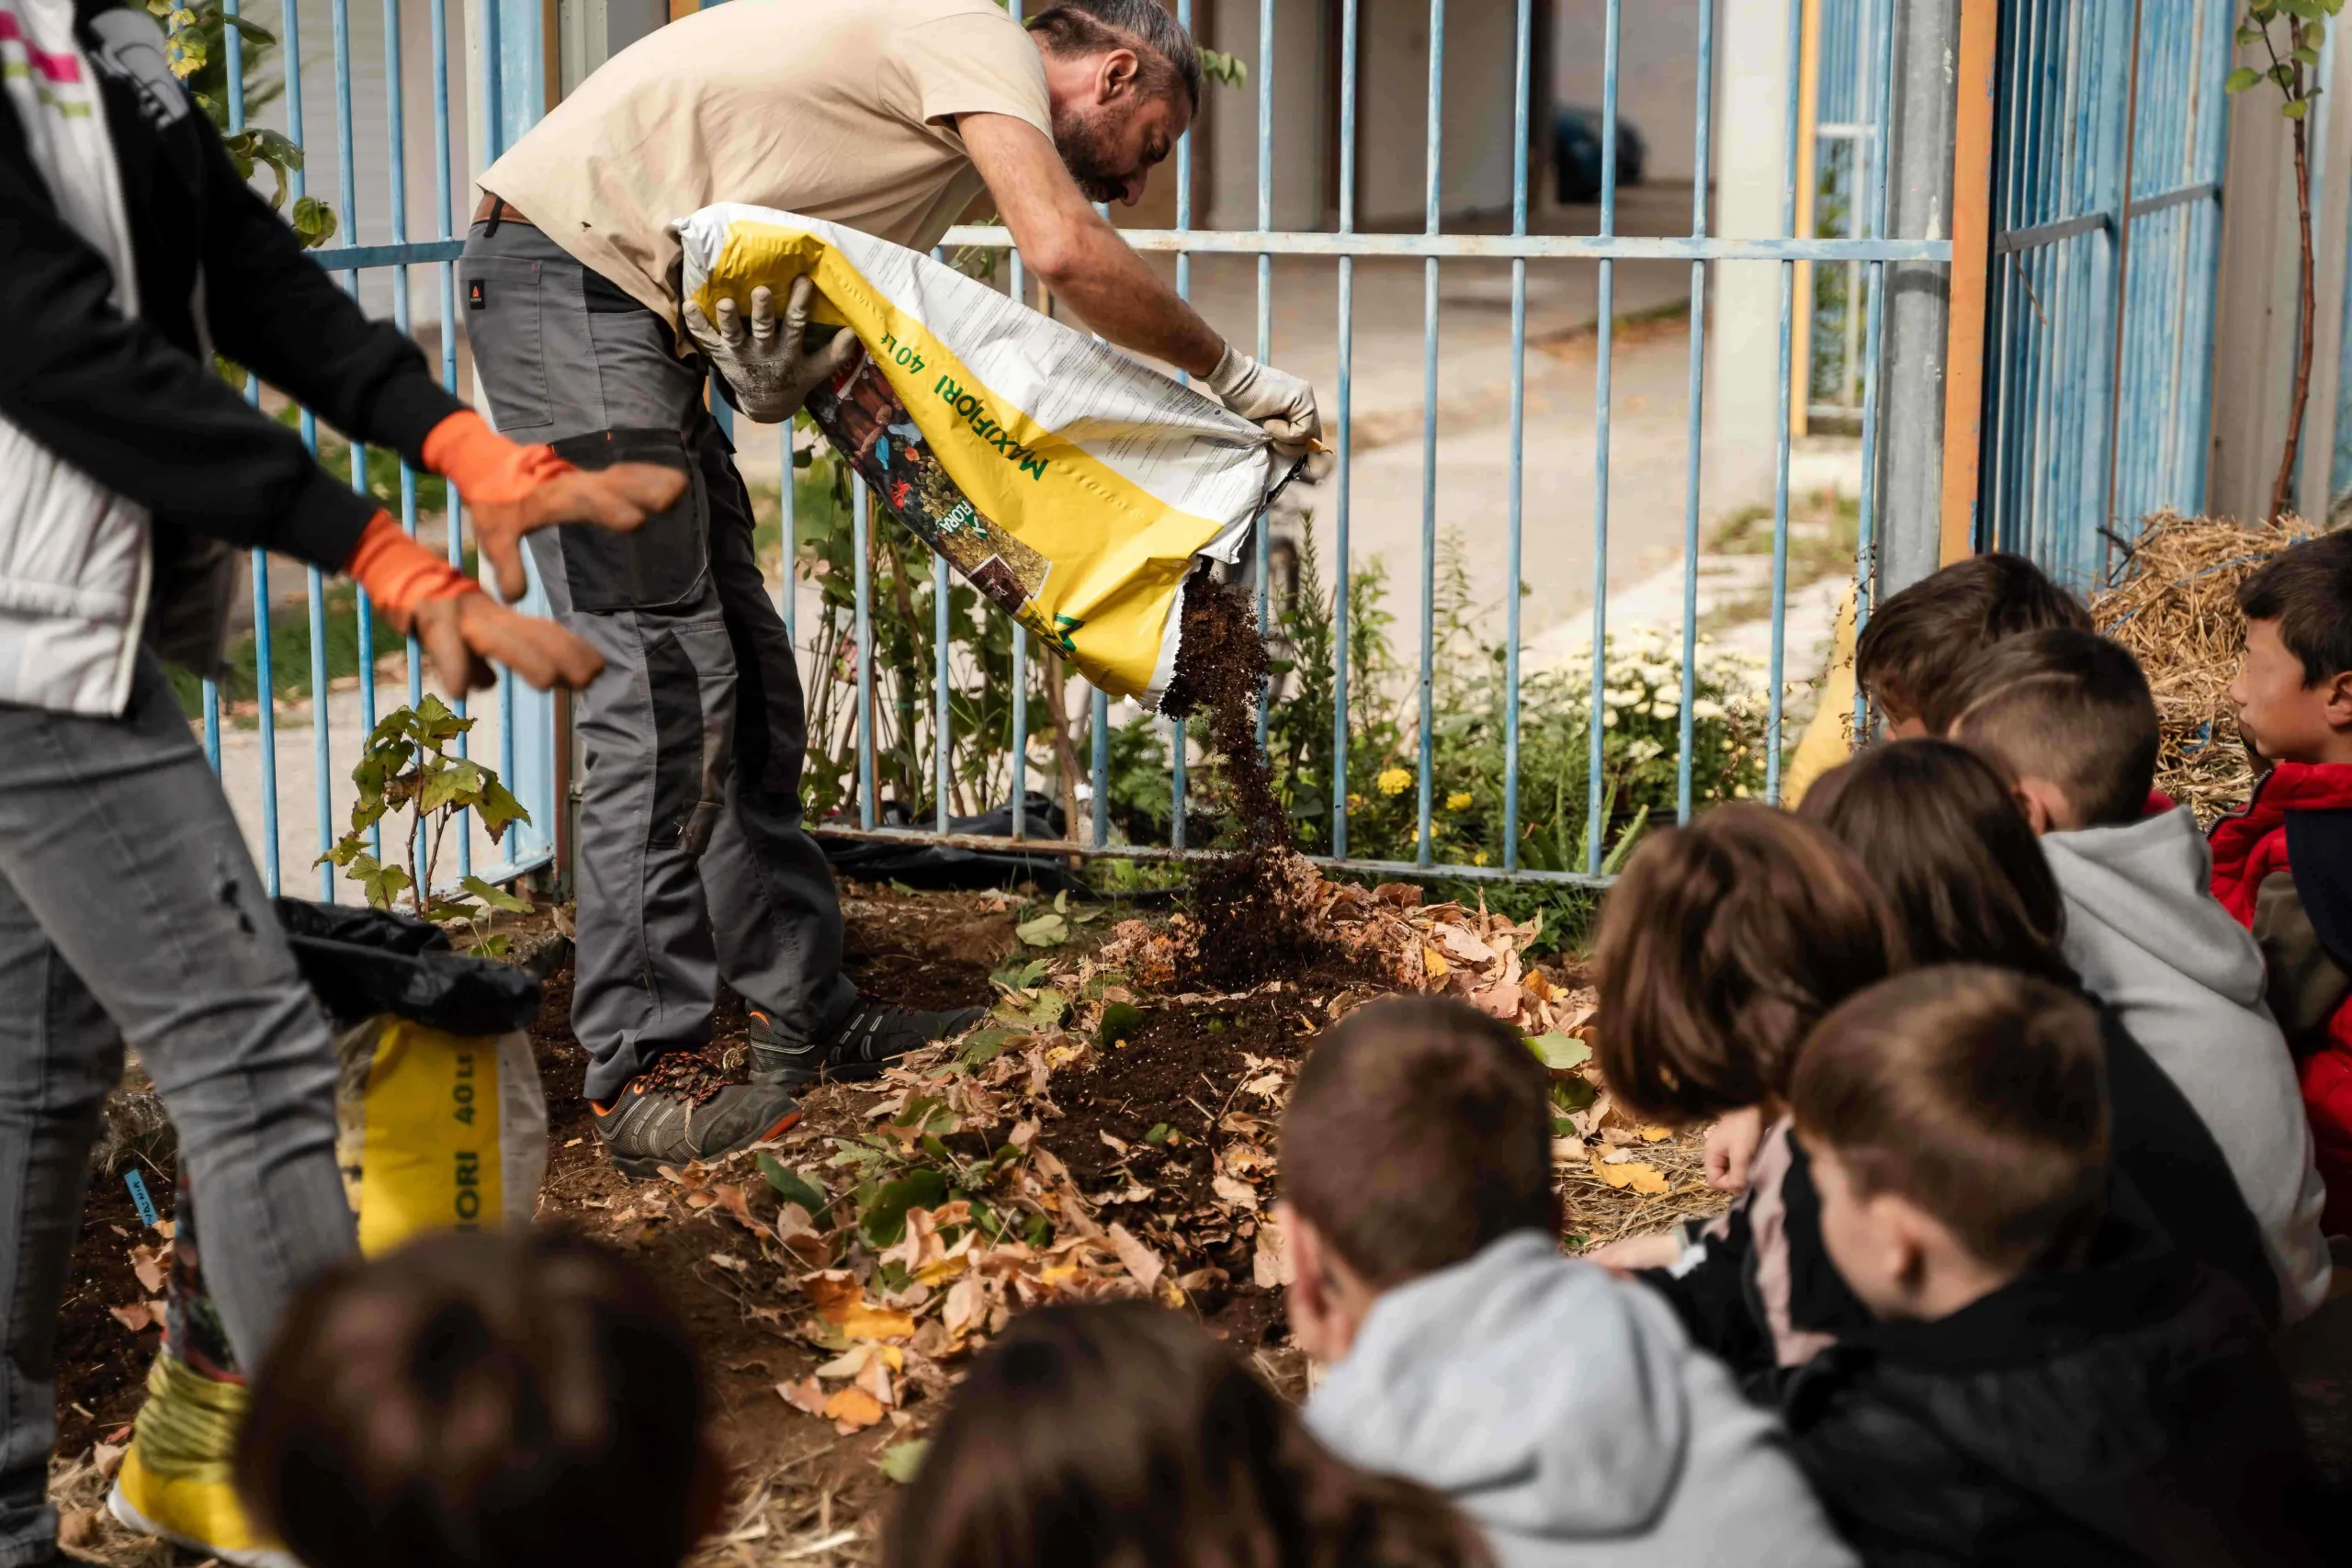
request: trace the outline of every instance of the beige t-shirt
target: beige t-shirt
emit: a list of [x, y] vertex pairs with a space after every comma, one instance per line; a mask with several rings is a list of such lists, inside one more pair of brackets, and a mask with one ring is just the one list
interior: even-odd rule
[[679, 327], [674, 290], [681, 250], [666, 225], [716, 201], [736, 201], [792, 210], [921, 250], [931, 247], [982, 186], [949, 117], [975, 111], [1011, 115], [1052, 134], [1043, 60], [1027, 32], [990, 0], [729, 0], [660, 28], [603, 65], [485, 172], [481, 181], [582, 263]]

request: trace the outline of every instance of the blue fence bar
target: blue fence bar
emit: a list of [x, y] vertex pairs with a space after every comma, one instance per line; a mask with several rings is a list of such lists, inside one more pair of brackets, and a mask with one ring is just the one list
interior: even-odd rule
[[1985, 452], [1980, 468], [1979, 546], [2020, 550], [2077, 586], [2100, 582], [2146, 516], [2160, 508], [2201, 511], [2205, 496], [2227, 102], [2222, 85], [2231, 65], [2234, 9], [2205, 0], [2103, 0], [2095, 5], [2004, 0], [1996, 93], [1993, 262], [1986, 329]]

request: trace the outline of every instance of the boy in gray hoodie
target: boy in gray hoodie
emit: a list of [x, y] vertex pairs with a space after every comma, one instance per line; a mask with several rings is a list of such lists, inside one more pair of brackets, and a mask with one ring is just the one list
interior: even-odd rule
[[1485, 1529], [1503, 1568], [1634, 1564], [1657, 1568], [1737, 1560], [1750, 1566], [1851, 1563], [1769, 1415], [1742, 1400], [1724, 1367], [1690, 1344], [1668, 1304], [1655, 1293], [1557, 1252], [1547, 1074], [1511, 1028], [1457, 1001], [1416, 997], [1371, 1004], [1325, 1033], [1304, 1066], [1283, 1121], [1281, 1162], [1286, 1199], [1276, 1212], [1295, 1275], [1288, 1307], [1298, 1345], [1330, 1371], [1305, 1408], [1309, 1428], [1360, 1467], [1405, 1476], [1445, 1493]]
[[2004, 639], [1982, 653], [1959, 674], [1944, 705], [1955, 715], [1950, 737], [1979, 751], [2012, 778], [2019, 804], [2036, 831], [2065, 902], [2064, 956], [2202, 1114], [2260, 1228], [2279, 1284], [2282, 1318], [2290, 1323], [2312, 1312], [2327, 1296], [2332, 1263], [2319, 1224], [2325, 1199], [2291, 1055], [2265, 1002], [2265, 964], [2255, 940], [2210, 893], [2211, 851], [2190, 811], [2177, 807], [2149, 814], [2159, 739], [2157, 716], [2144, 674], [2128, 650], [2088, 631], [2050, 628]]

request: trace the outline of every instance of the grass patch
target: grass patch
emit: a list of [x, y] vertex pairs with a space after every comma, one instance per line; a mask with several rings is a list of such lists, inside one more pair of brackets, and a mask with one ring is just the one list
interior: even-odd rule
[[[1792, 592], [1827, 578], [1853, 573], [1859, 539], [1859, 501], [1826, 487], [1807, 496], [1791, 495], [1788, 534], [1787, 591]], [[1734, 556], [1770, 556], [1774, 547], [1773, 507], [1763, 504], [1744, 509], [1721, 523], [1708, 543], [1707, 553]], [[1768, 617], [1772, 608], [1770, 586], [1719, 604], [1701, 620], [1700, 634], [1708, 637], [1728, 627]]]

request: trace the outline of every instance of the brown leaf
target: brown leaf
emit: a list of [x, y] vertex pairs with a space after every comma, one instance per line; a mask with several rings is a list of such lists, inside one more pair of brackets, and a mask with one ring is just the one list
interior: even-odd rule
[[752, 1216], [743, 1189], [733, 1183], [718, 1183], [708, 1190], [733, 1219], [746, 1229], [762, 1235], [770, 1235], [769, 1230]]
[[152, 1326], [162, 1326], [166, 1319], [165, 1306], [162, 1301], [151, 1301], [108, 1308], [110, 1314], [129, 1330], [136, 1334]]
[[1254, 1213], [1259, 1208], [1259, 1195], [1257, 1188], [1219, 1172], [1213, 1177], [1212, 1187], [1217, 1199], [1229, 1205]]
[[167, 1241], [160, 1247], [142, 1245], [135, 1246], [129, 1250], [133, 1271], [143, 1288], [152, 1294], [163, 1292], [168, 1277], [173, 1252], [173, 1244]]
[[836, 1391], [826, 1401], [820, 1414], [833, 1420], [838, 1433], [847, 1436], [880, 1422], [887, 1408], [872, 1393], [852, 1383]]
[[71, 1549], [87, 1549], [97, 1537], [100, 1510], [96, 1506], [64, 1510], [59, 1516], [57, 1530], [58, 1545]]
[[780, 1382], [775, 1386], [778, 1394], [795, 1407], [811, 1415], [823, 1416], [829, 1396], [812, 1375], [795, 1382]]
[[1108, 1229], [1108, 1237], [1121, 1262], [1131, 1276], [1148, 1291], [1155, 1288], [1165, 1270], [1165, 1264], [1156, 1252], [1121, 1224], [1114, 1223]]
[[984, 1317], [988, 1303], [985, 1285], [978, 1275], [967, 1275], [948, 1289], [943, 1307], [941, 1323], [949, 1337], [960, 1338], [977, 1325]]
[[1270, 1215], [1261, 1221], [1255, 1240], [1252, 1265], [1253, 1280], [1260, 1289], [1285, 1288], [1294, 1282], [1294, 1271], [1284, 1237], [1278, 1224]]
[[887, 1407], [897, 1404], [888, 1364], [879, 1356], [868, 1359], [854, 1379], [854, 1386], [872, 1395], [879, 1404]]

